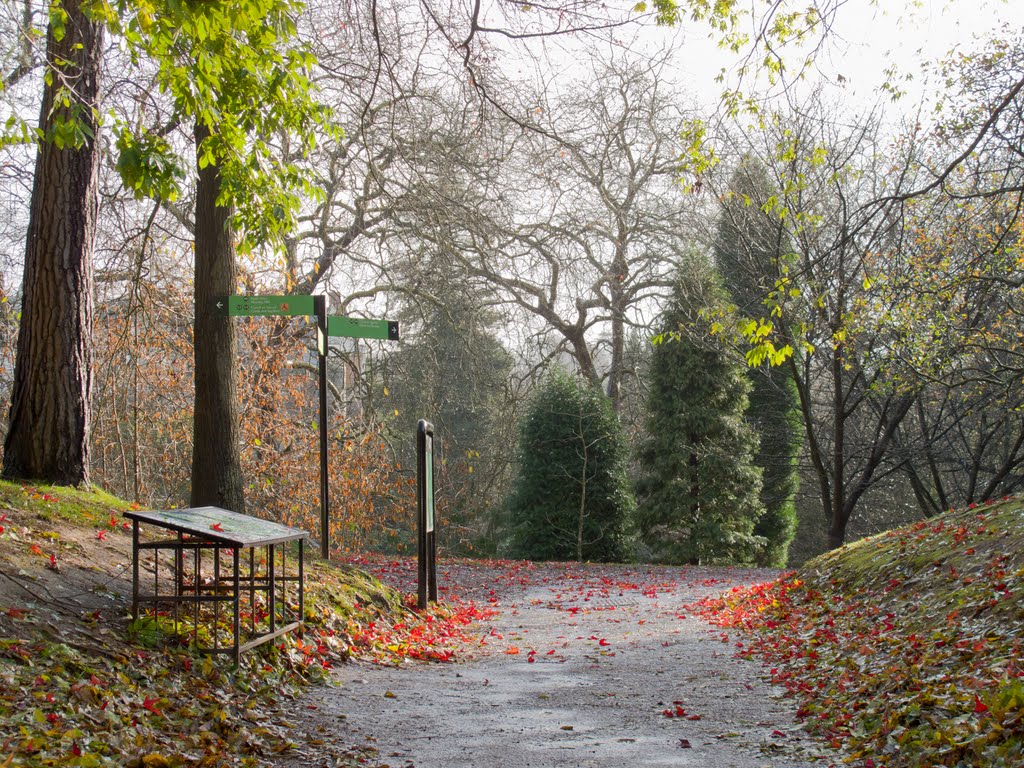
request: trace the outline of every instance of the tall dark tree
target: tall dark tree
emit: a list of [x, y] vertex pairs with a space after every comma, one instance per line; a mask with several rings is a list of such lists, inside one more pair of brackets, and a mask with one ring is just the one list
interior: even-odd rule
[[[221, 191], [220, 167], [212, 162], [199, 170], [196, 192], [194, 321], [195, 400], [193, 423], [192, 481], [190, 502], [193, 507], [210, 505], [241, 512], [245, 510], [240, 449], [234, 324], [230, 318], [215, 309], [216, 297], [235, 293], [237, 270], [230, 207], [218, 201]], [[199, 121], [195, 130], [197, 154], [202, 155], [211, 130]]]
[[519, 445], [519, 472], [507, 509], [513, 556], [540, 560], [623, 561], [630, 553], [630, 534], [635, 503], [627, 475], [628, 446], [610, 401], [597, 386], [557, 371], [546, 379], [532, 400], [521, 426]]
[[249, 248], [268, 241], [279, 245], [294, 228], [299, 189], [310, 194], [309, 174], [295, 164], [314, 145], [313, 128], [328, 125], [328, 112], [314, 101], [309, 73], [314, 58], [295, 41], [295, 18], [303, 6], [296, 0], [209, 0], [203, 3], [168, 2], [127, 15], [119, 28], [136, 56], [147, 55], [157, 66], [157, 82], [173, 101], [172, 113], [164, 124], [124, 128], [119, 138], [119, 169], [126, 183], [140, 194], [163, 200], [176, 196], [183, 163], [163, 136], [177, 125], [193, 128], [198, 176], [195, 199], [195, 392], [191, 504], [212, 504], [243, 512], [244, 502], [240, 454], [234, 335], [230, 319], [215, 312], [215, 298], [236, 292], [236, 241]]
[[26, 242], [22, 314], [3, 467], [5, 477], [28, 477], [64, 484], [88, 483], [93, 308], [92, 299], [92, 256], [97, 214], [97, 121], [102, 59], [103, 25], [90, 16], [86, 0], [66, 0], [52, 9], [47, 38], [47, 66], [39, 123], [43, 135], [38, 148]]
[[[761, 565], [779, 567], [786, 565], [789, 545], [795, 534], [797, 519], [793, 500], [798, 487], [797, 459], [801, 443], [801, 424], [796, 391], [788, 369], [764, 365], [747, 371], [752, 386], [749, 396], [748, 419], [758, 433], [760, 443], [754, 462], [763, 472], [761, 495], [764, 511], [754, 531], [766, 539], [767, 545], [756, 560]], [[760, 317], [764, 312], [763, 301], [775, 287], [779, 260], [788, 250], [788, 237], [778, 217], [771, 217], [762, 210], [773, 195], [764, 169], [752, 156], [743, 158], [731, 178], [727, 194], [723, 198], [715, 245], [715, 261], [725, 287], [741, 316]]]
[[638, 452], [640, 474], [637, 482], [638, 520], [641, 538], [654, 560], [677, 563], [753, 563], [766, 543], [753, 531], [764, 510], [760, 500], [761, 472], [754, 462], [758, 438], [744, 417], [749, 386], [743, 365], [713, 341], [697, 338], [692, 307], [705, 305], [711, 275], [696, 277], [704, 297], [695, 303], [686, 293], [696, 287], [692, 277], [681, 278], [662, 322], [663, 335], [654, 349], [649, 376], [649, 411], [646, 436]]

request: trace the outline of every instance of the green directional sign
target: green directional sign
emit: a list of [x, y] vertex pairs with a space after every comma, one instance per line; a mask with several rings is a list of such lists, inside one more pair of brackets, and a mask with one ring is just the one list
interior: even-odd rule
[[328, 316], [328, 336], [342, 336], [346, 337], [379, 339], [397, 341], [399, 337], [399, 321], [379, 320], [347, 317], [343, 316]]
[[226, 307], [227, 316], [310, 316], [315, 314], [314, 305], [314, 297], [310, 295], [283, 295], [261, 296], [240, 295], [221, 298], [217, 299], [217, 308], [223, 311]]

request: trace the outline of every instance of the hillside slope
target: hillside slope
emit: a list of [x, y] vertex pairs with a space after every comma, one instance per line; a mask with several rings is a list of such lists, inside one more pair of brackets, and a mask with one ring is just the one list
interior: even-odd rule
[[999, 503], [947, 514], [852, 544], [811, 561], [799, 573], [702, 603], [702, 613], [720, 626], [743, 630], [743, 636], [733, 636], [738, 655], [763, 660], [774, 679], [800, 700], [800, 715], [810, 729], [825, 736], [846, 755], [846, 762], [867, 767], [956, 766], [1019, 768], [1024, 764], [1024, 547], [1024, 501], [1007, 498]]
[[267, 765], [279, 754], [301, 748], [292, 721], [295, 694], [308, 682], [325, 678], [328, 668], [353, 656], [391, 664], [410, 659], [448, 659], [454, 654], [462, 625], [473, 618], [440, 608], [426, 615], [409, 611], [400, 595], [354, 567], [307, 561], [306, 633], [301, 639], [293, 634], [245, 654], [237, 670], [226, 659], [198, 656], [165, 630], [154, 637], [133, 633], [129, 623], [131, 588], [131, 533], [121, 514], [131, 505], [102, 493], [0, 482], [0, 765], [114, 766]]

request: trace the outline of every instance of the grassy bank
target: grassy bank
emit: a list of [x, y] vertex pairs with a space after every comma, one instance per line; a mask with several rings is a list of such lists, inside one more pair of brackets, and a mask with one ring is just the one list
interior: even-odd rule
[[743, 631], [729, 634], [739, 656], [763, 660], [774, 679], [799, 700], [799, 714], [808, 726], [842, 750], [846, 762], [868, 768], [915, 766], [978, 766], [1016, 768], [1024, 764], [1024, 657], [1024, 501], [1010, 498], [995, 504], [954, 512], [864, 540], [812, 560], [800, 571], [775, 582], [736, 592], [701, 605], [703, 614], [722, 627]]
[[245, 654], [238, 669], [225, 659], [195, 655], [175, 637], [141, 638], [129, 631], [131, 535], [121, 514], [131, 505], [101, 492], [0, 483], [0, 765], [108, 766], [261, 765], [301, 747], [302, 735], [294, 731], [295, 698], [306, 684], [325, 679], [331, 667], [356, 656], [380, 663], [401, 663], [409, 659], [448, 660], [461, 641], [460, 628], [473, 617], [441, 607], [425, 615], [409, 610], [403, 597], [355, 567], [308, 561], [304, 637], [290, 636]]

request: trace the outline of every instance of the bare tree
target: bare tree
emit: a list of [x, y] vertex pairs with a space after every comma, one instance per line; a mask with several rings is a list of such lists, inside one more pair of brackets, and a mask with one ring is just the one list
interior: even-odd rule
[[[891, 160], [875, 149], [883, 145], [878, 119], [869, 117], [851, 125], [821, 106], [763, 122], [766, 129], [755, 137], [753, 150], [768, 170], [774, 193], [769, 199], [747, 202], [768, 212], [778, 223], [777, 251], [768, 267], [775, 272], [761, 317], [741, 322], [759, 324], [776, 348], [789, 351], [783, 362], [796, 386], [808, 457], [817, 483], [818, 498], [829, 527], [829, 545], [836, 548], [844, 543], [847, 525], [866, 493], [901, 468], [903, 458], [894, 450], [901, 425], [912, 408], [919, 384], [894, 348], [890, 327], [879, 319], [885, 312], [869, 289], [882, 268], [878, 255], [898, 248], [902, 234], [899, 219], [867, 212], [862, 203], [878, 197], [879, 189], [892, 182], [886, 171]], [[728, 173], [709, 179], [712, 193], [726, 194]], [[763, 346], [747, 359], [762, 364]], [[735, 136], [735, 147], [745, 143]]]
[[887, 257], [884, 277], [877, 290], [891, 309], [886, 318], [903, 360], [920, 384], [912, 418], [898, 436], [905, 459], [904, 469], [922, 513], [929, 515], [1014, 492], [1024, 484], [1024, 424], [1020, 417], [1024, 396], [1021, 384], [1024, 367], [1024, 349], [1020, 335], [1022, 306], [1019, 250], [1024, 223], [1019, 216], [1017, 193], [959, 199], [937, 191], [917, 200], [905, 211], [902, 247]]
[[642, 66], [614, 59], [601, 63], [595, 57], [596, 77], [565, 89], [534, 92], [522, 98], [521, 112], [538, 128], [530, 131], [512, 122], [500, 137], [475, 137], [468, 148], [478, 161], [437, 172], [441, 182], [422, 189], [423, 208], [407, 224], [460, 261], [467, 273], [491, 289], [497, 299], [537, 326], [538, 333], [558, 338], [552, 353], [568, 352], [583, 375], [595, 384], [602, 381], [616, 408], [620, 402], [627, 328], [649, 326], [649, 313], [670, 289], [674, 270], [690, 248], [685, 219], [692, 206], [677, 184], [678, 126], [685, 111], [667, 92], [671, 90], [658, 61]]

